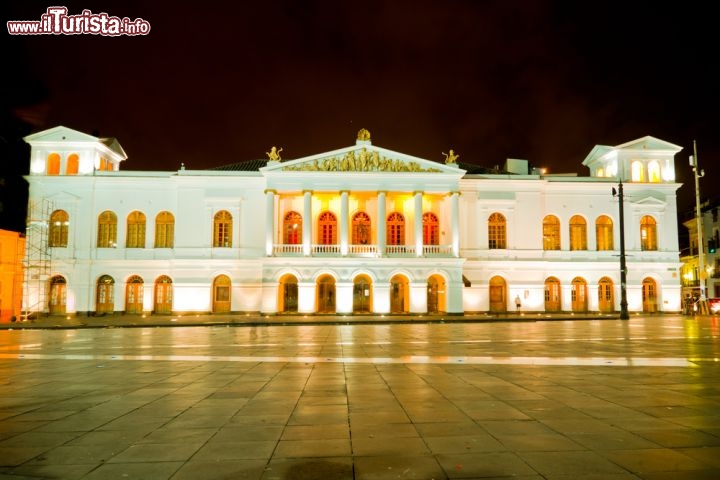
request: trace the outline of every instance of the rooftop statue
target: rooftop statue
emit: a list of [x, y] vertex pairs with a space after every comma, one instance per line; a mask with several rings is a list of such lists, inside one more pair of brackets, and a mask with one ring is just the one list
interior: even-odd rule
[[455, 164], [458, 157], [460, 156], [455, 154], [453, 149], [450, 149], [448, 154], [441, 152], [445, 157], [445, 163], [448, 164]]
[[265, 152], [268, 157], [270, 161], [281, 161], [280, 152], [283, 150], [282, 147], [278, 150], [275, 146], [271, 147], [271, 148], [270, 152]]
[[369, 141], [370, 139], [370, 132], [366, 129], [362, 128], [358, 133], [357, 140], [365, 141]]

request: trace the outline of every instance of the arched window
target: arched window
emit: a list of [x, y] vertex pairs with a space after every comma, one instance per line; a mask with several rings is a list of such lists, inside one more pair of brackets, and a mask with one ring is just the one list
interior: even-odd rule
[[364, 212], [356, 212], [352, 219], [352, 227], [351, 244], [356, 245], [365, 245], [370, 243], [371, 239], [371, 221], [369, 216]]
[[641, 250], [646, 251], [654, 251], [658, 249], [657, 242], [657, 227], [655, 219], [650, 216], [643, 216], [640, 221], [641, 237]]
[[653, 160], [648, 163], [648, 175], [649, 181], [657, 183], [662, 181], [660, 164], [655, 160]]
[[326, 211], [320, 214], [318, 218], [318, 236], [319, 244], [324, 245], [333, 245], [337, 243], [337, 220], [335, 215], [331, 212]]
[[60, 175], [60, 168], [61, 158], [58, 153], [52, 153], [48, 155], [46, 163], [46, 175]]
[[570, 250], [587, 250], [587, 233], [586, 222], [584, 218], [578, 215], [576, 215], [570, 218]]
[[423, 214], [422, 221], [423, 219], [423, 245], [439, 245], [439, 224], [438, 217], [434, 213], [428, 212]]
[[129, 214], [127, 218], [127, 225], [126, 248], [145, 248], [146, 217], [142, 212], [134, 211]]
[[398, 212], [392, 212], [387, 218], [386, 228], [387, 236], [386, 240], [388, 245], [405, 245], [405, 220], [402, 214]]
[[283, 243], [286, 244], [296, 245], [302, 243], [302, 216], [293, 210], [285, 215], [283, 225]]
[[631, 177], [633, 182], [645, 182], [645, 177], [644, 166], [641, 161], [634, 161], [631, 165]]
[[65, 210], [56, 210], [50, 215], [49, 236], [49, 247], [67, 247], [68, 241], [69, 215]]
[[560, 221], [555, 215], [548, 215], [543, 220], [543, 250], [560, 250]]
[[506, 219], [501, 213], [492, 213], [488, 220], [488, 243], [489, 249], [503, 249], [507, 248], [506, 239]]
[[76, 153], [72, 153], [67, 157], [66, 164], [66, 175], [77, 175], [79, 170], [79, 157]]
[[103, 211], [98, 218], [98, 225], [97, 248], [115, 248], [117, 241], [117, 216], [111, 211]]
[[228, 211], [223, 210], [216, 213], [214, 217], [213, 242], [213, 247], [225, 247], [229, 248], [232, 247], [232, 216]]
[[596, 234], [597, 250], [599, 251], [614, 250], [613, 235], [613, 222], [608, 216], [602, 215], [596, 219]]
[[162, 211], [156, 215], [155, 236], [155, 248], [174, 248], [174, 217], [172, 213], [166, 211]]

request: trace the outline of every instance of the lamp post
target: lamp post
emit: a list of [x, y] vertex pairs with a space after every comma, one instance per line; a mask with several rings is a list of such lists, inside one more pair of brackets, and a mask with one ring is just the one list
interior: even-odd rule
[[625, 248], [624, 219], [624, 209], [623, 202], [624, 196], [622, 180], [620, 178], [618, 190], [612, 189], [613, 196], [617, 195], [619, 202], [619, 215], [620, 247], [620, 277], [621, 281], [620, 320], [629, 320], [626, 286], [627, 280], [627, 272]]
[[699, 178], [704, 177], [704, 170], [699, 170], [698, 163], [696, 142], [693, 141], [694, 154], [690, 158], [690, 163], [694, 173], [695, 189], [696, 211], [696, 223], [698, 240], [697, 240], [699, 276], [700, 296], [698, 304], [700, 314], [707, 314], [708, 310], [706, 296], [706, 284], [707, 273], [705, 269], [703, 229], [702, 214], [701, 210], [700, 195]]

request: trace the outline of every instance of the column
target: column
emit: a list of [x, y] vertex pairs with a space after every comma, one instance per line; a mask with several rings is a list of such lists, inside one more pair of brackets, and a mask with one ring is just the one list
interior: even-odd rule
[[266, 256], [272, 256], [274, 243], [274, 215], [275, 191], [269, 189], [265, 190], [266, 200], [266, 210], [265, 214], [266, 228]]
[[377, 242], [378, 252], [380, 255], [384, 255], [386, 250], [386, 192], [380, 190], [378, 193], [377, 220]]
[[422, 208], [422, 196], [423, 192], [414, 192], [414, 210], [415, 208], [414, 217], [414, 231], [416, 252], [416, 256], [419, 257], [423, 256], [423, 241]]
[[311, 252], [312, 230], [312, 191], [306, 190], [302, 192], [304, 197], [303, 218], [303, 230], [302, 234], [303, 236], [302, 240], [303, 244], [303, 255], [310, 256]]
[[451, 235], [452, 255], [457, 258], [459, 257], [459, 192], [451, 192]]
[[349, 228], [349, 221], [348, 217], [349, 213], [349, 191], [341, 191], [341, 201], [340, 224], [340, 249], [341, 255], [346, 256], [348, 253], [349, 247], [348, 249], [349, 242], [348, 238]]

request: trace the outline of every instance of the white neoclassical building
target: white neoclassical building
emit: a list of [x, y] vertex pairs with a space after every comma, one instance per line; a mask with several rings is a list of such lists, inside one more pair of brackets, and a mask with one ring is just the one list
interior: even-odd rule
[[31, 145], [29, 222], [25, 309], [57, 314], [124, 312], [129, 313], [233, 312], [358, 314], [503, 312], [517, 310], [543, 312], [613, 312], [621, 309], [619, 204], [611, 189], [623, 180], [628, 308], [630, 312], [681, 311], [681, 305], [674, 155], [682, 148], [649, 136], [613, 147], [597, 145], [584, 160], [590, 176], [554, 175], [529, 170], [526, 160], [508, 160], [502, 171], [455, 163], [452, 150], [442, 164], [372, 145], [369, 132], [363, 129], [351, 146], [286, 161], [273, 146], [266, 158], [206, 170], [126, 171], [120, 167], [127, 156], [116, 140], [99, 138], [60, 126], [24, 138]]

